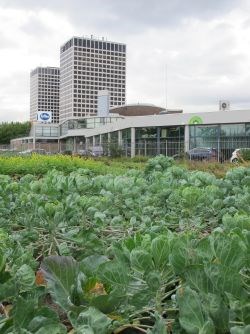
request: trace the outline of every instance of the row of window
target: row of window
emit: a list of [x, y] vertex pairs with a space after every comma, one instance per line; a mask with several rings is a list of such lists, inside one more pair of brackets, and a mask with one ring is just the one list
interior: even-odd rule
[[44, 90], [42, 91], [46, 90], [51, 93], [53, 93], [53, 95], [57, 95], [59, 92], [59, 87], [55, 87], [51, 86], [53, 87], [46, 85], [39, 85], [39, 91]]
[[83, 48], [87, 48], [105, 50], [116, 51], [125, 53], [126, 51], [126, 45], [103, 41], [98, 41], [89, 39], [81, 38], [74, 38], [70, 40], [69, 40], [65, 45], [61, 47], [61, 53], [65, 52], [67, 50], [74, 45], [76, 50], [80, 50]]
[[112, 62], [113, 63], [121, 62], [125, 63], [125, 58], [123, 57], [117, 56], [113, 54], [112, 55], [100, 54], [83, 53], [79, 53], [78, 51], [77, 56], [74, 56], [74, 62], [95, 60], [99, 63], [105, 62], [108, 60]]
[[[87, 39], [75, 38], [74, 39], [74, 46], [76, 46], [86, 48], [96, 49], [105, 50], [116, 51], [125, 53], [126, 51], [126, 45], [103, 41], [96, 41]], [[79, 50], [81, 48], [74, 48]]]
[[87, 60], [89, 61], [80, 61], [76, 62], [73, 64], [75, 69], [82, 70], [96, 71], [99, 69], [107, 68], [110, 69], [120, 69], [125, 71], [126, 67], [126, 64], [123, 62], [118, 62], [106, 61], [100, 62], [92, 60]]
[[74, 66], [74, 74], [76, 74], [78, 72], [86, 73], [89, 72], [106, 72], [106, 70], [109, 74], [111, 70], [111, 73], [117, 73], [117, 71], [121, 71], [118, 73], [125, 73], [125, 67], [120, 66], [115, 67], [113, 66], [105, 65], [101, 66], [101, 64], [99, 67], [85, 66], [79, 66], [81, 67]]
[[[92, 86], [99, 90], [101, 90], [106, 89], [107, 85], [104, 85], [104, 82], [102, 86], [100, 85], [98, 86], [94, 85]], [[85, 83], [87, 86], [91, 86], [91, 82], [89, 81], [85, 81]], [[78, 85], [76, 84], [74, 84], [73, 87], [76, 91], [78, 89]], [[113, 84], [113, 87], [123, 87], [123, 86], [121, 85]], [[112, 95], [112, 90], [111, 93]], [[124, 89], [125, 87], [124, 85], [124, 87]]]
[[[81, 106], [79, 105], [87, 107], [92, 107], [97, 106], [97, 102], [92, 99], [85, 99], [84, 101], [80, 100], [76, 101], [78, 100], [74, 99], [74, 108]], [[125, 98], [117, 97], [113, 97], [115, 98], [110, 99], [110, 103], [115, 102], [123, 102], [121, 101], [125, 102]]]
[[101, 85], [102, 83], [100, 82], [110, 82], [116, 84], [120, 83], [120, 85], [121, 87], [123, 82], [124, 85], [123, 86], [125, 86], [125, 79], [123, 80], [116, 78], [115, 78], [108, 76], [103, 76], [105, 77], [96, 78], [92, 77], [88, 77], [82, 78], [79, 80], [74, 80], [74, 84], [77, 86], [85, 85], [89, 85], [93, 84], [95, 87], [99, 81]]
[[[124, 79], [126, 78], [124, 72], [120, 71], [112, 71], [108, 70], [106, 71], [101, 72], [97, 73], [89, 72], [85, 73], [83, 72], [81, 73], [79, 70], [77, 74], [76, 70], [74, 74], [75, 81], [77, 76], [78, 81], [80, 79], [91, 79], [106, 78], [111, 78]], [[84, 76], [83, 74], [84, 73]]]
[[43, 68], [39, 67], [37, 68], [32, 71], [31, 72], [31, 76], [35, 75], [36, 74], [54, 75], [59, 75], [60, 73], [60, 69], [58, 68]]
[[250, 136], [250, 123], [244, 123], [246, 124], [239, 123], [238, 124], [234, 124], [212, 125], [200, 125], [190, 126], [190, 136], [191, 138], [196, 137], [208, 137], [212, 138], [225, 137], [239, 137]]
[[57, 137], [58, 135], [58, 128], [56, 127], [51, 127], [45, 126], [47, 127], [40, 126], [36, 126], [35, 131], [36, 136], [47, 137]]
[[[100, 65], [104, 64], [121, 65], [125, 66], [125, 60], [117, 58], [118, 59], [112, 60], [108, 56], [107, 58], [103, 58], [87, 57], [76, 57], [74, 63], [74, 65], [82, 65], [87, 63], [91, 63], [91, 65], [99, 64]], [[79, 60], [76, 59], [78, 58]]]
[[[118, 52], [112, 51], [94, 49], [84, 48], [76, 48], [75, 46], [74, 51], [74, 55], [78, 56], [81, 55], [88, 55], [98, 57], [105, 57], [105, 56], [109, 57], [113, 56], [114, 57], [120, 57], [124, 59], [126, 58], [126, 53], [122, 52]], [[64, 60], [67, 57], [63, 57]], [[71, 55], [71, 57], [73, 53], [72, 51]], [[68, 54], [67, 55], [68, 57]]]

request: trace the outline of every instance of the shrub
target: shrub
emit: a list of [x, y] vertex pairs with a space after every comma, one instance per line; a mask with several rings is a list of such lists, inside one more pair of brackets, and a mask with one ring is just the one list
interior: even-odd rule
[[242, 160], [246, 161], [250, 161], [250, 149], [248, 148], [242, 148], [244, 149], [240, 149], [240, 152], [239, 157], [243, 159]]

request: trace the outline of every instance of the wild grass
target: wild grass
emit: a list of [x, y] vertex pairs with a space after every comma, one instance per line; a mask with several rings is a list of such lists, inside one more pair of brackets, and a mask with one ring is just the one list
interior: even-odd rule
[[40, 175], [46, 174], [49, 170], [54, 169], [69, 173], [79, 168], [83, 168], [90, 169], [93, 173], [98, 174], [121, 174], [130, 169], [137, 169], [143, 168], [143, 164], [139, 162], [134, 162], [130, 159], [124, 160], [120, 160], [105, 158], [96, 159], [92, 158], [85, 158], [62, 155], [43, 156], [41, 155], [33, 154], [32, 156], [28, 156], [24, 157], [18, 156], [6, 157], [0, 156], [0, 174], [11, 175], [23, 175], [27, 174]]
[[[49, 170], [54, 169], [69, 173], [79, 168], [83, 168], [90, 169], [95, 174], [113, 174], [117, 175], [125, 173], [128, 169], [144, 169], [146, 163], [148, 159], [147, 157], [136, 156], [132, 159], [128, 157], [114, 158], [107, 157], [93, 158], [89, 158], [75, 157], [63, 155], [57, 155], [45, 156], [34, 154], [31, 156], [27, 156], [23, 157], [19, 156], [0, 156], [0, 174], [4, 174], [13, 176], [16, 175], [23, 175], [27, 174], [40, 175], [46, 174]], [[224, 177], [227, 171], [238, 166], [250, 167], [250, 162], [244, 162], [239, 164], [210, 162], [206, 161], [197, 161], [184, 160], [178, 161], [175, 164], [183, 166], [189, 170], [198, 170], [212, 173], [219, 178]]]

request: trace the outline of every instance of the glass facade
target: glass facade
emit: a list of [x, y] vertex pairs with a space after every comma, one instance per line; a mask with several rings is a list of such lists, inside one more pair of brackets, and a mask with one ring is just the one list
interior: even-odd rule
[[210, 147], [214, 148], [215, 144], [216, 143], [217, 143], [220, 130], [218, 125], [196, 125], [194, 126], [190, 126], [190, 148], [199, 147]]
[[124, 129], [121, 131], [122, 137], [122, 144], [123, 154], [126, 156], [130, 156], [131, 154], [131, 130], [129, 127], [128, 129]]
[[111, 143], [118, 143], [118, 131], [114, 131], [116, 132], [111, 132], [110, 135], [110, 139]]
[[58, 127], [54, 127], [50, 126], [49, 125], [45, 126], [36, 125], [35, 128], [35, 136], [38, 137], [58, 137]]
[[237, 123], [233, 124], [221, 124], [211, 125], [194, 125], [189, 127], [189, 132], [190, 140], [189, 145], [190, 149], [197, 147], [207, 147], [216, 149], [220, 155], [224, 159], [228, 159], [236, 148], [250, 147], [250, 123]]
[[113, 123], [121, 119], [121, 117], [89, 117], [91, 118], [77, 119], [71, 119], [67, 121], [66, 121], [60, 125], [60, 135], [62, 136], [67, 135], [68, 131], [68, 130], [77, 129], [87, 129], [96, 128]]
[[184, 126], [175, 126], [173, 127], [158, 127], [136, 128], [135, 131], [135, 138], [136, 140], [135, 145], [136, 155], [142, 155], [153, 156], [157, 154], [164, 154], [170, 156], [176, 155], [181, 153], [184, 149]]
[[190, 126], [190, 133], [189, 131], [190, 138], [191, 148], [200, 146], [207, 147], [209, 143], [218, 141], [222, 142], [231, 141], [232, 145], [235, 142], [242, 142], [242, 143], [250, 141], [250, 123], [237, 123], [239, 124], [234, 124], [212, 125], [196, 125]]

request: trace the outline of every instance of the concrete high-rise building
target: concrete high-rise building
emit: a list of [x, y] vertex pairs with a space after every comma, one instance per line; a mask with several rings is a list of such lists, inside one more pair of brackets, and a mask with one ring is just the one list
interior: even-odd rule
[[99, 39], [82, 37], [73, 37], [62, 46], [60, 50], [60, 109], [59, 114], [60, 122], [66, 119], [74, 117], [80, 118], [97, 114], [98, 91], [103, 90], [108, 90], [110, 94], [110, 107], [124, 105], [126, 97], [126, 45], [121, 43], [107, 41], [103, 39]]
[[30, 121], [32, 122], [37, 120], [37, 114], [40, 112], [51, 112], [52, 116], [52, 123], [59, 123], [59, 93], [60, 73], [60, 69], [56, 67], [38, 67], [31, 71], [30, 76]]

